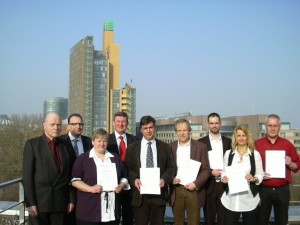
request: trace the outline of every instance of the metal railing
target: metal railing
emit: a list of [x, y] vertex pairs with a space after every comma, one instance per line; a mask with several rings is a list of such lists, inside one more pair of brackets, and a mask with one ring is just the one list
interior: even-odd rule
[[19, 201], [8, 207], [3, 209], [0, 209], [0, 215], [2, 215], [9, 210], [14, 208], [18, 206], [18, 210], [16, 210], [18, 215], [18, 224], [21, 225], [26, 223], [25, 211], [24, 192], [22, 181], [22, 179], [20, 178], [18, 179], [13, 180], [3, 183], [0, 184], [0, 189], [12, 186], [18, 184], [19, 186]]
[[[24, 224], [23, 225], [27, 222], [24, 198], [24, 191], [23, 187], [22, 180], [20, 177], [19, 179], [17, 179], [2, 183], [0, 183], [0, 190], [4, 188], [12, 186], [18, 184], [19, 186], [19, 201], [17, 202], [13, 202], [13, 204], [3, 209], [0, 209], [0, 216], [3, 215], [7, 215], [4, 213], [14, 208], [15, 214], [13, 215], [18, 215], [18, 224], [20, 225]], [[289, 215], [289, 224], [299, 224], [300, 220], [300, 217], [297, 213], [293, 215]], [[165, 224], [173, 224], [173, 219], [171, 214], [170, 217], [165, 217]], [[290, 206], [294, 204], [294, 207], [298, 207], [300, 206], [300, 201], [290, 201]], [[294, 184], [293, 187], [295, 188], [299, 188], [300, 186], [299, 184]], [[270, 223], [273, 224], [273, 219], [275, 218], [271, 218]], [[203, 217], [200, 224], [204, 224]], [[293, 208], [293, 206], [289, 209]], [[298, 212], [298, 208], [297, 209]]]

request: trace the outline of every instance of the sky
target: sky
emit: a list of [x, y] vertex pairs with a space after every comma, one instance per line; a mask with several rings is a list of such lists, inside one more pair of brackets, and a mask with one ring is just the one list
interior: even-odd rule
[[105, 21], [114, 21], [115, 43], [120, 44], [121, 62], [121, 87], [130, 82], [137, 89], [137, 121], [144, 115], [151, 115], [155, 117], [171, 117], [190, 112], [194, 115], [206, 115], [212, 112], [217, 112], [223, 117], [277, 113], [284, 122], [290, 122], [292, 128], [300, 128], [300, 0], [192, 0], [188, 1], [164, 0], [139, 1], [89, 0], [40, 1], [36, 0], [0, 1], [0, 114], [20, 114], [43, 113], [43, 100], [55, 97], [68, 98], [69, 86], [69, 63], [70, 49], [79, 41], [87, 36], [93, 36], [96, 50], [102, 50], [103, 26]]

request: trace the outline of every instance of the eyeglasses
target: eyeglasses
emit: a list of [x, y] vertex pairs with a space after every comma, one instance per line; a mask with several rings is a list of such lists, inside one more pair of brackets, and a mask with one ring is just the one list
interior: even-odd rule
[[77, 126], [84, 126], [84, 123], [69, 123], [69, 125], [75, 126], [79, 125]]

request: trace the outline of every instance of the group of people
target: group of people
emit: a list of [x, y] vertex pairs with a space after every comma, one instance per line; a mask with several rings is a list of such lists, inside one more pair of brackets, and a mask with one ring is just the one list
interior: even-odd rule
[[[44, 119], [44, 135], [27, 141], [24, 148], [23, 165], [23, 182], [30, 223], [36, 225], [94, 225], [98, 224], [117, 225], [122, 221], [122, 225], [163, 225], [167, 202], [172, 206], [175, 225], [183, 225], [186, 220], [188, 225], [198, 225], [200, 221], [200, 210], [203, 206], [205, 224], [210, 225], [229, 225], [238, 224], [241, 214], [244, 224], [268, 225], [272, 207], [274, 207], [275, 222], [279, 225], [287, 224], [290, 193], [291, 171], [299, 171], [300, 161], [295, 148], [289, 141], [279, 136], [281, 122], [279, 116], [272, 114], [267, 117], [266, 125], [266, 137], [254, 141], [246, 126], [236, 126], [232, 139], [221, 135], [221, 119], [218, 113], [208, 114], [208, 135], [198, 140], [193, 140], [191, 136], [191, 126], [188, 120], [178, 118], [174, 126], [178, 140], [168, 144], [156, 138], [156, 121], [151, 115], [143, 116], [140, 120], [141, 139], [126, 132], [129, 117], [123, 112], [119, 112], [114, 115], [114, 132], [110, 134], [104, 129], [94, 131], [92, 138], [82, 135], [84, 123], [81, 114], [71, 114], [68, 119], [68, 134], [61, 135], [61, 118], [55, 113], [48, 113]], [[266, 160], [266, 151], [275, 151], [280, 150], [285, 152], [285, 178], [276, 178], [265, 172]], [[237, 192], [232, 184], [234, 180], [245, 184], [245, 189]], [[242, 173], [241, 181], [232, 177]]]

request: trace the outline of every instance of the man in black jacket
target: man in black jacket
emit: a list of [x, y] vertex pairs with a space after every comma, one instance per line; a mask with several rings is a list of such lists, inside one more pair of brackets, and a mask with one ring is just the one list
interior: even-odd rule
[[[231, 149], [231, 139], [224, 136], [220, 134], [221, 124], [221, 119], [219, 113], [212, 113], [208, 115], [208, 127], [209, 131], [208, 135], [198, 140], [199, 141], [207, 145], [208, 152], [211, 170], [211, 174], [210, 178], [207, 183], [206, 190], [206, 202], [204, 206], [204, 215], [205, 221], [207, 225], [213, 225], [215, 224], [220, 225], [224, 225], [224, 208], [220, 200], [221, 197], [224, 191], [224, 184], [222, 183], [220, 178], [223, 167], [223, 158], [224, 154], [227, 150]], [[215, 222], [217, 216], [217, 224]], [[210, 157], [211, 154], [214, 157]]]
[[[107, 149], [111, 152], [119, 155], [123, 162], [125, 159], [127, 147], [128, 146], [133, 143], [139, 140], [136, 136], [133, 135], [126, 132], [126, 130], [128, 126], [128, 115], [124, 112], [117, 112], [114, 116], [114, 127], [115, 131], [109, 135], [109, 140]], [[131, 190], [125, 190], [127, 191], [122, 191], [121, 195], [122, 217], [122, 225], [133, 225], [133, 215], [131, 203]]]

